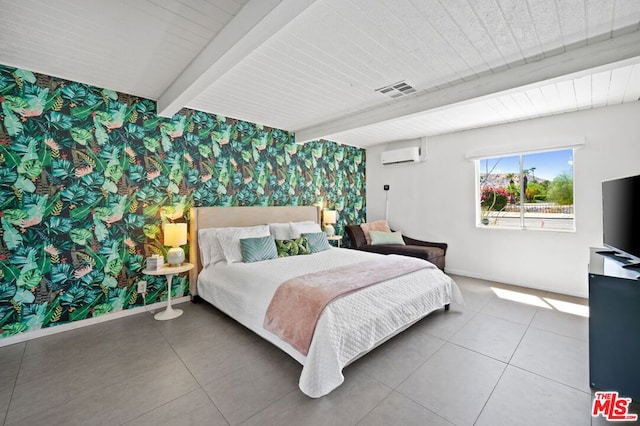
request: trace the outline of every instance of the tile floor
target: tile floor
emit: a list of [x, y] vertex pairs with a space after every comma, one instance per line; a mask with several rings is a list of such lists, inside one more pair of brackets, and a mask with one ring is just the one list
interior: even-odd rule
[[[607, 423], [601, 418], [591, 420], [590, 411], [592, 398], [588, 383], [588, 322], [587, 318], [497, 297], [492, 287], [526, 293], [534, 298], [549, 297], [586, 306], [585, 300], [462, 277], [454, 277], [465, 297], [465, 306], [453, 306], [449, 312], [439, 310], [345, 369], [345, 383], [326, 397], [311, 400], [296, 389], [301, 368], [295, 361], [207, 304], [180, 304], [186, 313], [178, 319], [161, 323], [145, 313], [0, 348], [0, 419], [4, 425], [221, 425], [233, 424], [264, 425], [585, 425]], [[640, 413], [637, 403], [630, 411]]]

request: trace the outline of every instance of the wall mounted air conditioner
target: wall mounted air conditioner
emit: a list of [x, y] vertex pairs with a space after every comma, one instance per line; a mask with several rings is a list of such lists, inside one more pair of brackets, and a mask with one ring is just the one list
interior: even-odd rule
[[408, 147], [410, 148], [396, 149], [398, 150], [385, 151], [381, 153], [381, 161], [382, 165], [398, 164], [405, 163], [412, 163], [420, 161], [420, 147]]

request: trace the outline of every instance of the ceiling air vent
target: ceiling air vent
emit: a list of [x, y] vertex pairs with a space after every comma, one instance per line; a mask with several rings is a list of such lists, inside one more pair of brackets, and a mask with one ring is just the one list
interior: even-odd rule
[[403, 80], [374, 90], [375, 91], [389, 96], [392, 98], [396, 98], [416, 92], [416, 89], [410, 85], [410, 84]]

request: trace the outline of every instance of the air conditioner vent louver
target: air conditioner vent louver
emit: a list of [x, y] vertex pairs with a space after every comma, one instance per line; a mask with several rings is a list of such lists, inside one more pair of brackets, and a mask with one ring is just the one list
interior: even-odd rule
[[410, 84], [403, 80], [374, 90], [380, 93], [385, 94], [393, 98], [395, 98], [406, 95], [416, 92], [416, 89], [410, 85]]
[[386, 151], [381, 153], [381, 164], [385, 165], [407, 163], [412, 163], [420, 161], [420, 147], [409, 147], [411, 148], [397, 149], [399, 150]]

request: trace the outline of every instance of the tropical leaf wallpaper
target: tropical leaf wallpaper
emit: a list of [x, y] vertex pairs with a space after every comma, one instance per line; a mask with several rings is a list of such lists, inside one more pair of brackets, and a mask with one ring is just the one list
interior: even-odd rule
[[[161, 236], [163, 221], [186, 221], [190, 206], [275, 205], [310, 205], [320, 203], [339, 212], [338, 233], [346, 224], [365, 220], [365, 150], [325, 141], [296, 145], [292, 133], [220, 116], [184, 109], [170, 119], [156, 116], [154, 101], [0, 65], [0, 329], [2, 337], [106, 314], [143, 304], [135, 289], [147, 257], [155, 253], [167, 254]], [[147, 304], [166, 299], [166, 283], [163, 277], [144, 277], [148, 282]], [[172, 296], [179, 297], [188, 293], [187, 277], [175, 277]]]

